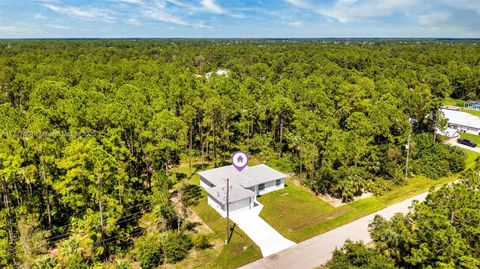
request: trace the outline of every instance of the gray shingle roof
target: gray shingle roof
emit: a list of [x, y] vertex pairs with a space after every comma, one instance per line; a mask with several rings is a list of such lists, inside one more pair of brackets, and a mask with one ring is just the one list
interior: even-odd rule
[[239, 185], [245, 188], [247, 188], [268, 182], [286, 177], [284, 174], [278, 171], [263, 164], [259, 164], [261, 165], [248, 166], [240, 172], [237, 171], [233, 165], [224, 166], [200, 172], [197, 173], [211, 183], [216, 186], [221, 186], [225, 185], [225, 179], [228, 178], [230, 179], [230, 184], [235, 185]]

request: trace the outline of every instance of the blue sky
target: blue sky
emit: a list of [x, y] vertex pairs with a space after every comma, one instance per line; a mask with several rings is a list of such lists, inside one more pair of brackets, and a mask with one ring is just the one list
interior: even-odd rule
[[0, 0], [0, 38], [65, 38], [84, 37], [88, 38], [143, 37], [213, 37], [267, 38], [282, 37], [469, 37], [480, 37], [480, 0], [248, 0], [244, 1], [236, 0], [86, 0]]

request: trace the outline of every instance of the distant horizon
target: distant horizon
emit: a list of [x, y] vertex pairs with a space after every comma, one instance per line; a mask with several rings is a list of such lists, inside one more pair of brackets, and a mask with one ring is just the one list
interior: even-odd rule
[[58, 37], [39, 37], [31, 38], [25, 37], [27, 38], [0, 38], [0, 40], [476, 40], [480, 41], [480, 37], [64, 37], [66, 38]]
[[480, 1], [460, 0], [453, 1], [445, 0], [392, 0], [388, 1], [376, 0], [327, 0], [323, 1], [309, 0], [241, 0], [237, 1], [217, 0], [106, 0], [102, 1], [84, 0], [27, 0], [23, 1], [11, 0], [1, 0], [0, 5], [0, 38], [4, 39], [111, 38], [288, 38], [435, 38], [480, 38]]

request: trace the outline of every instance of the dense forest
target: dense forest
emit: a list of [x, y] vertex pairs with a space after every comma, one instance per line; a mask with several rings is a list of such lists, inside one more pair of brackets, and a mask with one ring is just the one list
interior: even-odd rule
[[[305, 184], [317, 193], [327, 193], [348, 202], [364, 192], [379, 193], [404, 181], [406, 157], [405, 144], [410, 136], [411, 173], [424, 175], [433, 179], [461, 171], [465, 168], [463, 152], [437, 142], [433, 130], [445, 124], [438, 109], [446, 97], [465, 99], [480, 98], [480, 47], [474, 43], [445, 41], [415, 42], [372, 41], [224, 40], [2, 40], [0, 44], [0, 174], [1, 178], [0, 233], [0, 266], [5, 267], [41, 267], [80, 268], [99, 265], [117, 256], [117, 265], [127, 267], [131, 252], [144, 268], [182, 259], [191, 248], [208, 245], [204, 238], [193, 237], [184, 221], [186, 208], [196, 202], [199, 191], [168, 172], [181, 163], [207, 162], [216, 166], [228, 163], [231, 151], [243, 150], [258, 159], [266, 160], [283, 171], [305, 175]], [[163, 252], [150, 251], [155, 247]]]

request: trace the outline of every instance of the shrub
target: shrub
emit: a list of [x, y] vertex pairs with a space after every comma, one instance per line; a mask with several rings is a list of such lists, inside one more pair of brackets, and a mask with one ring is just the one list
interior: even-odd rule
[[135, 244], [135, 248], [133, 249], [133, 253], [136, 260], [140, 263], [141, 267], [145, 269], [157, 267], [158, 265], [162, 263], [162, 247], [161, 242], [158, 236], [152, 235], [146, 235], [136, 240]]
[[196, 249], [205, 249], [211, 247], [211, 245], [206, 235], [202, 234], [196, 234], [193, 239], [194, 244]]
[[437, 179], [448, 174], [460, 172], [465, 168], [465, 163], [466, 155], [462, 150], [440, 143], [433, 141], [433, 137], [429, 134], [422, 133], [415, 136], [415, 140], [416, 146], [413, 152], [414, 161], [412, 163], [414, 173], [423, 175], [433, 179]]
[[178, 231], [174, 231], [170, 232], [166, 232], [162, 240], [162, 247], [164, 255], [166, 261], [174, 263], [175, 262], [183, 259], [187, 254], [189, 250], [193, 247], [193, 243], [191, 238], [186, 234], [182, 232]]

